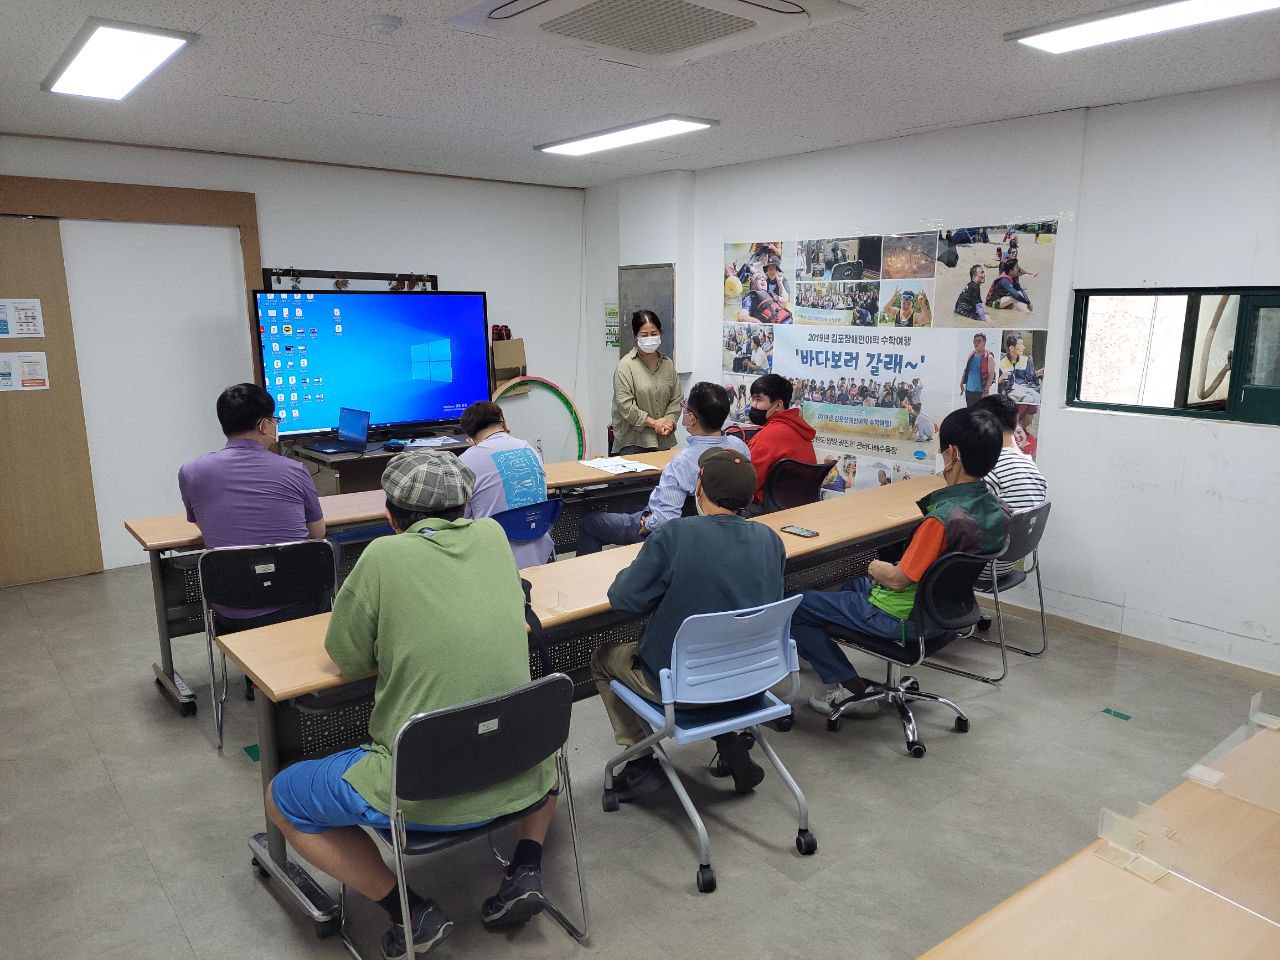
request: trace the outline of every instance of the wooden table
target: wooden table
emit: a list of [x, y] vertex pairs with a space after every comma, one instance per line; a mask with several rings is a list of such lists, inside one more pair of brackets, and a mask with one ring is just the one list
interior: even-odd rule
[[[178, 514], [126, 521], [125, 527], [149, 556], [161, 659], [152, 665], [156, 684], [182, 716], [196, 712], [196, 695], [174, 667], [171, 638], [204, 631], [196, 566], [203, 543], [197, 526]], [[574, 461], [546, 464], [548, 491], [555, 491], [566, 503], [552, 534], [559, 550], [573, 550], [577, 544], [577, 523], [584, 513], [601, 511], [632, 512], [643, 508], [662, 468], [677, 454], [677, 449], [629, 457], [652, 465], [652, 470], [613, 476]], [[384, 519], [385, 498], [381, 489], [320, 497], [328, 537], [337, 547], [341, 580], [370, 540], [391, 532]]]
[[[1096, 841], [922, 956], [921, 960], [1136, 960], [1275, 960], [1280, 954], [1280, 814], [1188, 780], [1152, 805], [1165, 821], [1176, 849], [1172, 871], [1153, 884], [1094, 855], [1105, 841]], [[1274, 788], [1280, 763], [1280, 733], [1263, 730], [1214, 765], [1252, 788]]]
[[[217, 638], [220, 649], [254, 681], [260, 769], [264, 788], [281, 768], [299, 759], [329, 753], [365, 738], [371, 705], [371, 680], [345, 682], [323, 647], [330, 614], [322, 614]], [[757, 518], [774, 529], [791, 523], [819, 531], [819, 537], [807, 539], [781, 535], [787, 550], [787, 592], [842, 582], [861, 570], [875, 547], [907, 538], [922, 517], [915, 502], [942, 484], [940, 477], [927, 476]], [[617, 572], [629, 564], [642, 545], [635, 544], [520, 571], [532, 583], [531, 604], [544, 626], [551, 669], [576, 675], [578, 697], [595, 692], [585, 674], [592, 650], [605, 640], [636, 639], [646, 618], [613, 613], [606, 594]], [[287, 859], [284, 837], [270, 822], [248, 842], [255, 862], [284, 885], [321, 928], [332, 923], [337, 908], [301, 866]], [[542, 675], [542, 662], [531, 653], [531, 676]], [[363, 681], [366, 687], [360, 697], [348, 693]], [[327, 717], [332, 718], [333, 729], [317, 729]]]

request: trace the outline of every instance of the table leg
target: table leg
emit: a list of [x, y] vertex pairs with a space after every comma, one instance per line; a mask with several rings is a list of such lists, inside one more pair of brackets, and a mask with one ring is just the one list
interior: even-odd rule
[[[284, 835], [267, 819], [264, 832], [252, 835], [248, 843], [254, 865], [261, 875], [273, 877], [315, 923], [317, 934], [323, 937], [337, 932], [340, 919], [340, 908], [300, 864], [289, 860]], [[267, 788], [281, 766], [275, 724], [277, 711], [289, 708], [275, 703], [259, 690], [255, 699], [259, 752], [259, 761], [264, 799]]]
[[153, 664], [156, 685], [182, 716], [195, 715], [197, 707], [195, 693], [174, 668], [171, 638], [168, 622], [168, 615], [165, 594], [161, 551], [152, 550], [148, 552], [151, 574], [161, 661]]

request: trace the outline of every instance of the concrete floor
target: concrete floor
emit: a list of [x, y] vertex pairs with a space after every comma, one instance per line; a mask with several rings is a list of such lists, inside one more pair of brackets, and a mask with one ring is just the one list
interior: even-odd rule
[[[570, 746], [593, 917], [592, 943], [579, 948], [545, 916], [512, 935], [488, 935], [479, 926], [477, 907], [496, 885], [497, 872], [480, 843], [417, 864], [414, 886], [437, 899], [459, 924], [436, 957], [481, 957], [501, 949], [521, 958], [584, 957], [733, 960], [813, 953], [872, 960], [915, 957], [1088, 842], [1104, 804], [1126, 813], [1172, 788], [1184, 770], [1244, 722], [1252, 686], [1212, 669], [1059, 632], [1042, 662], [1016, 657], [1008, 681], [996, 688], [921, 669], [924, 688], [958, 699], [973, 720], [970, 734], [952, 733], [949, 710], [923, 707], [916, 713], [929, 751], [921, 761], [907, 758], [896, 718], [848, 719], [838, 734], [827, 733], [824, 719], [803, 708], [793, 731], [770, 738], [810, 798], [819, 853], [804, 859], [794, 851], [794, 806], [775, 775], [752, 796], [740, 799], [705, 774], [710, 748], [698, 746], [673, 751], [709, 827], [720, 889], [709, 897], [695, 892], [693, 835], [671, 795], [606, 816], [598, 806], [603, 764], [614, 746], [598, 700], [577, 704]], [[176, 641], [179, 670], [202, 694], [198, 717], [180, 719], [156, 691], [149, 668], [157, 653], [148, 571], [137, 567], [71, 580], [0, 590], [0, 953], [15, 960], [92, 956], [99, 960], [346, 957], [338, 940], [322, 941], [251, 869], [245, 841], [262, 823], [258, 770], [242, 748], [255, 740], [251, 705], [231, 699], [224, 755], [213, 749], [201, 636]], [[563, 806], [546, 856], [548, 890], [572, 911], [572, 871]], [[373, 952], [384, 922], [376, 908], [361, 904], [352, 921]], [[993, 651], [964, 643], [950, 656], [973, 664]], [[1032, 642], [1037, 625], [1014, 620], [1010, 639]], [[1132, 716], [1127, 722], [1101, 713], [1107, 706]]]

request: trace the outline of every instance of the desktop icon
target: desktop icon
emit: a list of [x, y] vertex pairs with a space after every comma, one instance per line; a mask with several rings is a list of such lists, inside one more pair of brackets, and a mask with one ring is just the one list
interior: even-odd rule
[[308, 365], [308, 361], [306, 358], [302, 358], [299, 362], [300, 368], [306, 368]]
[[310, 402], [312, 398], [310, 394], [304, 394], [302, 398], [303, 402]]
[[290, 392], [290, 400], [293, 402], [297, 402], [298, 398], [298, 392]]
[[284, 335], [288, 336], [292, 334], [292, 325], [286, 324], [282, 326], [282, 331]]
[[281, 360], [277, 359], [274, 362], [274, 368], [279, 369], [281, 366]]
[[300, 410], [296, 409], [292, 409], [292, 417], [296, 418], [300, 417]]
[[275, 385], [279, 386], [283, 384], [284, 380], [282, 376], [277, 376], [275, 379]]
[[277, 399], [276, 397], [278, 403], [284, 403], [285, 399], [285, 394], [282, 392], [277, 394]]
[[280, 344], [277, 342], [272, 342], [271, 346], [273, 352], [280, 352]]
[[271, 334], [276, 336], [278, 333], [278, 325], [271, 325], [269, 329]]
[[342, 324], [335, 324], [334, 329], [335, 334], [341, 335], [342, 331]]
[[297, 379], [295, 376], [289, 376], [288, 381], [291, 386], [295, 384]]

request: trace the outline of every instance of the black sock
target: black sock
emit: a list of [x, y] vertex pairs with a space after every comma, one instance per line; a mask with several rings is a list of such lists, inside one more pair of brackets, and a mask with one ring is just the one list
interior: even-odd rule
[[520, 839], [517, 844], [512, 859], [512, 867], [525, 867], [540, 870], [542, 861], [543, 845], [535, 841], [527, 839]]
[[863, 694], [867, 689], [868, 683], [860, 677], [855, 676], [853, 679], [843, 682], [842, 686], [856, 696]]
[[[379, 906], [386, 912], [393, 923], [403, 924], [402, 910], [398, 885], [393, 887], [385, 897], [378, 901]], [[409, 906], [411, 911], [415, 910], [427, 901], [410, 888], [408, 888], [407, 895]]]

